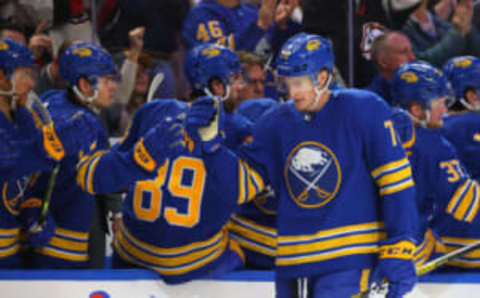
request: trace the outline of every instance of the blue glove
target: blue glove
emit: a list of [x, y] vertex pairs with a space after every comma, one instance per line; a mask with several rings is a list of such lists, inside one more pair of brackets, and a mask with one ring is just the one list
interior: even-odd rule
[[49, 213], [47, 213], [45, 220], [41, 223], [38, 222], [38, 218], [40, 214], [42, 205], [42, 200], [35, 198], [29, 198], [22, 203], [20, 207], [21, 212], [18, 219], [22, 226], [26, 228], [28, 232], [28, 244], [33, 247], [39, 247], [44, 246], [48, 243], [55, 233], [55, 229], [56, 225], [53, 216]]
[[185, 122], [185, 125], [188, 136], [195, 142], [201, 145], [202, 151], [209, 154], [214, 152], [219, 149], [224, 140], [223, 124], [224, 121], [223, 108], [220, 100], [205, 96], [199, 98], [194, 101], [188, 110]]
[[380, 271], [389, 283], [389, 288], [387, 298], [399, 298], [412, 290], [417, 281], [417, 277], [415, 267], [413, 260], [413, 255], [415, 251], [415, 246], [412, 242], [404, 240], [390, 241], [386, 240], [380, 247], [379, 266]]
[[50, 157], [57, 161], [59, 161], [66, 156], [76, 156], [80, 151], [88, 153], [90, 145], [97, 140], [97, 133], [98, 129], [90, 117], [83, 112], [79, 112], [68, 119], [59, 119], [52, 123], [42, 126], [42, 137], [43, 147]]
[[55, 221], [53, 217], [50, 213], [47, 213], [45, 220], [41, 223], [35, 220], [29, 224], [28, 229], [28, 242], [31, 247], [41, 247], [47, 245], [55, 233], [55, 229], [56, 225]]
[[185, 148], [183, 127], [180, 123], [180, 120], [174, 120], [168, 117], [156, 125], [149, 129], [145, 136], [140, 139], [135, 146], [133, 153], [133, 157], [136, 163], [145, 170], [150, 172], [155, 170], [158, 166], [162, 165], [167, 158], [180, 154]]

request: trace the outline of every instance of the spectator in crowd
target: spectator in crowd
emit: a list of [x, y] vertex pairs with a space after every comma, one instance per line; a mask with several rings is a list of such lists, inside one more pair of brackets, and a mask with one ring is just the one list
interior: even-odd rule
[[114, 57], [123, 56], [122, 52], [128, 47], [130, 41], [127, 33], [138, 27], [143, 27], [147, 28], [144, 39], [144, 50], [151, 58], [151, 68], [148, 73], [152, 78], [158, 73], [162, 73], [164, 78], [155, 97], [164, 98], [183, 97], [188, 89], [183, 74], [183, 59], [180, 33], [183, 21], [189, 9], [190, 5], [188, 0], [164, 0], [160, 1], [146, 0], [133, 1], [127, 0], [118, 0], [109, 13], [105, 8], [98, 19], [99, 29], [99, 34], [103, 45], [110, 50]]
[[79, 40], [68, 40], [63, 42], [58, 51], [53, 61], [48, 64], [44, 66], [40, 69], [36, 84], [34, 90], [37, 94], [41, 94], [49, 90], [54, 89], [65, 89], [67, 86], [59, 72], [59, 61], [60, 57], [65, 51], [68, 47], [74, 44], [82, 42]]
[[[102, 119], [108, 131], [109, 136], [116, 137], [123, 136], [130, 124], [137, 109], [147, 101], [147, 93], [149, 90], [149, 77], [148, 70], [151, 64], [150, 58], [147, 53], [142, 53], [137, 63], [136, 71], [134, 72], [135, 76], [132, 82], [133, 84], [133, 90], [130, 90], [128, 94], [130, 96], [126, 102], [118, 100], [109, 108], [102, 113]], [[118, 96], [126, 96], [124, 94]]]
[[27, 45], [27, 39], [25, 34], [21, 28], [17, 26], [8, 24], [5, 24], [0, 27], [0, 36], [2, 37], [11, 39], [23, 45]]
[[391, 104], [391, 82], [396, 70], [404, 63], [414, 61], [416, 58], [409, 40], [403, 33], [395, 31], [390, 31], [376, 38], [373, 43], [371, 51], [372, 59], [378, 71], [378, 75], [374, 78], [370, 84], [366, 89], [374, 92], [381, 96], [385, 101]]
[[145, 28], [143, 27], [133, 28], [129, 33], [130, 45], [129, 49], [122, 53], [126, 58], [123, 62], [121, 69], [121, 82], [115, 93], [115, 101], [113, 105], [102, 112], [101, 118], [110, 136], [122, 136], [128, 127], [137, 108], [141, 106], [146, 101], [147, 93], [149, 90], [149, 75], [148, 71], [152, 64], [152, 59], [147, 53], [143, 51]]
[[444, 21], [428, 11], [428, 0], [423, 0], [422, 4], [412, 13], [402, 29], [402, 30], [410, 39], [414, 53], [419, 60], [424, 60], [440, 68], [447, 60], [456, 56], [467, 55], [480, 55], [480, 33], [472, 24], [473, 8], [472, 0], [460, 0], [454, 11], [451, 23]]
[[265, 82], [266, 76], [264, 68], [264, 63], [263, 59], [259, 56], [252, 53], [247, 52], [243, 51], [238, 51], [237, 54], [240, 61], [244, 70], [245, 87], [243, 89], [240, 96], [240, 101], [235, 103], [237, 108], [241, 102], [248, 99], [263, 98], [265, 94]]
[[[349, 40], [348, 31], [348, 1], [303, 0], [302, 5], [304, 14], [303, 21], [305, 32], [319, 34], [325, 36], [332, 40], [338, 67], [343, 78], [350, 83], [350, 78], [348, 72], [348, 43], [353, 42], [355, 50], [360, 42], [362, 34], [362, 27], [365, 22], [377, 22], [395, 30], [400, 30], [408, 16], [421, 2], [421, 0], [404, 1], [400, 0], [389, 0], [381, 1], [382, 5], [376, 0], [365, 0], [353, 1], [354, 5], [354, 29], [353, 40]], [[355, 86], [362, 87], [367, 86], [375, 74], [375, 70], [371, 63], [363, 58], [357, 49], [354, 58], [355, 62], [354, 67], [354, 74]]]

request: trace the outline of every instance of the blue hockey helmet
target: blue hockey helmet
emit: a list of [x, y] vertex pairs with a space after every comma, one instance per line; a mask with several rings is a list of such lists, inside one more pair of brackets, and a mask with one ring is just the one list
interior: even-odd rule
[[9, 80], [11, 76], [16, 68], [21, 67], [29, 67], [33, 65], [33, 56], [30, 50], [26, 46], [19, 43], [11, 39], [7, 38], [0, 38], [0, 67], [4, 72]]
[[328, 40], [318, 35], [299, 33], [292, 37], [283, 45], [279, 54], [276, 60], [276, 69], [279, 76], [289, 77], [304, 76], [309, 75], [315, 85], [318, 85], [317, 78], [318, 73], [325, 68], [331, 75], [334, 63], [334, 56], [332, 46]]
[[468, 103], [464, 99], [465, 91], [469, 88], [476, 90], [480, 90], [480, 59], [472, 56], [461, 56], [450, 59], [446, 62], [443, 67], [443, 71], [448, 79], [452, 85], [453, 89], [455, 93], [455, 99], [468, 107]]
[[236, 54], [228, 48], [219, 45], [206, 43], [197, 46], [190, 50], [186, 58], [184, 72], [193, 90], [202, 90], [208, 89], [208, 83], [212, 78], [216, 78], [222, 81], [225, 86], [229, 86], [230, 84], [229, 79], [232, 74], [241, 72], [242, 68], [241, 64]]
[[392, 104], [408, 110], [410, 103], [415, 102], [421, 105], [423, 109], [430, 110], [430, 101], [447, 96], [449, 101], [451, 99], [452, 91], [449, 83], [443, 72], [428, 63], [422, 62], [409, 62], [399, 67], [393, 77], [391, 86]]
[[105, 50], [100, 47], [90, 43], [79, 43], [70, 46], [60, 57], [59, 66], [59, 70], [62, 76], [67, 82], [69, 87], [75, 87], [81, 77], [86, 78], [89, 82], [95, 86], [99, 77], [106, 75], [117, 75], [116, 67], [110, 54]]

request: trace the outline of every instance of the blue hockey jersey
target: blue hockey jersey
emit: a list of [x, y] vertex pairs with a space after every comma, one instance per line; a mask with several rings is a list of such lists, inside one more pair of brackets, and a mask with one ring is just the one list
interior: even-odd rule
[[[394, 115], [395, 127], [398, 132], [411, 164], [416, 185], [416, 199], [420, 217], [420, 224], [416, 236], [419, 243], [415, 256], [416, 266], [420, 265], [429, 259], [435, 247], [435, 237], [427, 228], [433, 226], [432, 221], [448, 222], [450, 228], [456, 230], [463, 226], [468, 226], [476, 217], [480, 200], [480, 190], [477, 183], [471, 179], [459, 160], [453, 147], [441, 134], [439, 129], [427, 129], [420, 126], [414, 126], [409, 116], [401, 110], [395, 109]], [[433, 228], [438, 232], [439, 228]]]
[[[32, 260], [34, 268], [75, 268], [86, 267], [88, 260], [87, 252], [89, 232], [93, 214], [94, 201], [91, 195], [83, 191], [76, 183], [76, 165], [82, 155], [90, 155], [98, 151], [106, 150], [108, 146], [108, 137], [97, 116], [88, 108], [74, 104], [67, 99], [65, 90], [51, 90], [43, 94], [41, 98], [46, 104], [54, 122], [83, 117], [83, 124], [88, 125], [91, 130], [91, 136], [85, 136], [73, 126], [70, 133], [79, 140], [83, 140], [82, 146], [75, 152], [67, 152], [65, 158], [61, 161], [60, 170], [57, 176], [50, 204], [49, 211], [55, 219], [56, 224], [55, 233], [46, 246], [35, 248], [35, 253]], [[45, 171], [38, 177], [29, 198], [43, 198], [48, 184], [50, 173]]]
[[264, 116], [255, 126], [253, 141], [241, 153], [268, 179], [279, 199], [277, 215], [278, 245], [276, 261], [277, 273], [284, 278], [309, 276], [357, 268], [373, 268], [377, 263], [379, 242], [388, 237], [393, 240], [401, 239], [413, 241], [418, 219], [415, 211], [414, 186], [410, 165], [403, 149], [396, 137], [388, 106], [375, 94], [359, 90], [334, 90], [324, 107], [319, 111], [307, 116], [295, 109], [293, 102], [287, 102]]
[[456, 114], [445, 117], [442, 129], [442, 133], [454, 146], [462, 163], [464, 164], [471, 176], [475, 179], [480, 179], [480, 158], [479, 160], [480, 152], [480, 113], [470, 112], [471, 113]]
[[191, 48], [202, 43], [218, 43], [233, 50], [244, 50], [254, 52], [261, 40], [269, 48], [269, 37], [266, 31], [257, 26], [258, 8], [250, 4], [242, 3], [237, 7], [233, 8], [229, 8], [220, 4], [215, 0], [204, 0], [190, 10], [183, 24], [182, 35], [184, 41], [187, 49]]
[[123, 211], [123, 223], [119, 234], [114, 244], [115, 251], [125, 262], [154, 270], [168, 283], [179, 283], [199, 278], [214, 276], [241, 266], [243, 253], [237, 243], [229, 237], [226, 225], [231, 214], [237, 205], [248, 201], [264, 188], [263, 181], [257, 173], [223, 146], [213, 154], [201, 156], [194, 156], [187, 150], [179, 156], [173, 156], [150, 175], [146, 170], [144, 174], [138, 174], [139, 169], [143, 171], [132, 159], [133, 148], [138, 140], [165, 115], [177, 115], [185, 112], [186, 104], [173, 100], [157, 100], [142, 106], [136, 114], [131, 128], [127, 137], [119, 146], [80, 165], [79, 181], [83, 181], [88, 176], [90, 187], [85, 188], [92, 192], [108, 192], [115, 191], [129, 183], [129, 188]]
[[[232, 216], [229, 226], [229, 230], [233, 238], [237, 240], [244, 251], [246, 256], [246, 264], [247, 268], [258, 269], [274, 269], [274, 259], [276, 255], [277, 243], [276, 214], [278, 201], [275, 197], [273, 189], [269, 188], [251, 202], [241, 205]], [[260, 99], [250, 99], [241, 103], [236, 112], [254, 122], [258, 121], [263, 114], [276, 107], [279, 103], [273, 99], [265, 98]], [[227, 137], [231, 132], [226, 129]]]
[[37, 129], [41, 123], [36, 124], [33, 112], [25, 108], [17, 108], [13, 114], [13, 121], [11, 122], [7, 119], [3, 113], [0, 113], [0, 137], [1, 143], [0, 148], [0, 179], [2, 198], [0, 205], [0, 246], [0, 268], [20, 268], [20, 259], [18, 254], [20, 246], [19, 242], [21, 225], [17, 218], [20, 213], [20, 209], [25, 198], [34, 184], [38, 177], [37, 171], [47, 171], [53, 169], [55, 162], [47, 153], [43, 147], [41, 130]]

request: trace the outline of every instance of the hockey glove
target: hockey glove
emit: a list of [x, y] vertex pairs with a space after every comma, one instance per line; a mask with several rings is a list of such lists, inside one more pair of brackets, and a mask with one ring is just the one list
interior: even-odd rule
[[59, 161], [66, 156], [76, 156], [80, 151], [88, 153], [90, 145], [94, 143], [97, 139], [97, 134], [98, 128], [96, 128], [94, 123], [82, 112], [78, 112], [70, 118], [66, 120], [58, 120], [53, 123], [41, 126], [42, 131], [43, 147], [50, 157], [57, 161]]
[[393, 241], [385, 240], [383, 244], [380, 246], [379, 267], [381, 272], [389, 282], [389, 288], [387, 298], [399, 298], [412, 290], [417, 280], [417, 277], [413, 260], [413, 255], [415, 251], [415, 246], [412, 242], [404, 240], [399, 240]]
[[179, 120], [174, 120], [168, 117], [147, 131], [144, 137], [139, 140], [135, 146], [133, 156], [136, 163], [145, 170], [150, 172], [155, 170], [159, 166], [163, 164], [168, 157], [180, 154], [185, 149], [184, 138], [185, 138], [182, 125], [180, 124]]
[[202, 151], [209, 154], [214, 152], [219, 149], [224, 140], [223, 123], [223, 108], [220, 100], [205, 96], [206, 97], [201, 97], [195, 100], [187, 111], [186, 124], [185, 124], [188, 136], [197, 143], [201, 144]]
[[42, 205], [42, 201], [37, 198], [30, 198], [23, 202], [20, 207], [21, 212], [18, 218], [23, 227], [27, 228], [28, 234], [28, 244], [33, 247], [38, 247], [45, 246], [50, 240], [53, 236], [55, 232], [55, 221], [53, 217], [50, 213], [47, 213], [45, 219], [41, 224], [37, 220], [40, 214]]
[[28, 242], [31, 247], [41, 247], [47, 245], [55, 233], [55, 229], [56, 225], [53, 216], [48, 212], [42, 224], [39, 224], [38, 221], [33, 221], [28, 227]]

